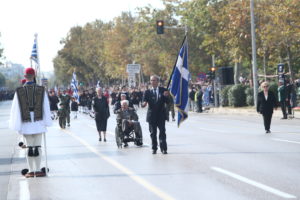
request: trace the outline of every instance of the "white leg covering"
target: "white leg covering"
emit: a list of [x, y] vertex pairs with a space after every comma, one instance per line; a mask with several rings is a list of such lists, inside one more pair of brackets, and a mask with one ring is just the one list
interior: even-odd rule
[[[40, 171], [41, 158], [42, 154], [41, 148], [37, 148], [39, 149], [39, 156], [35, 157], [30, 157], [28, 156], [28, 152], [29, 148], [27, 148], [26, 155], [29, 171], [29, 172]], [[37, 146], [41, 146], [42, 136], [42, 134], [33, 134], [31, 135], [24, 135], [24, 139], [25, 137], [27, 147], [32, 146], [32, 147]], [[34, 152], [34, 147], [33, 150]]]
[[[35, 171], [34, 166], [34, 157], [29, 157], [28, 154], [29, 148], [27, 148], [26, 153], [26, 157], [28, 166], [29, 172], [33, 172]], [[34, 144], [34, 140], [32, 136], [33, 135], [24, 135], [24, 136], [26, 143], [27, 147], [31, 146], [35, 146], [32, 144]]]
[[[41, 165], [42, 151], [41, 147], [38, 148], [39, 154], [39, 156], [35, 157], [33, 157], [35, 162], [35, 167], [36, 171], [40, 171], [41, 167], [39, 166]], [[42, 134], [35, 134], [34, 136], [33, 134], [34, 140], [34, 146], [41, 146], [42, 140]]]

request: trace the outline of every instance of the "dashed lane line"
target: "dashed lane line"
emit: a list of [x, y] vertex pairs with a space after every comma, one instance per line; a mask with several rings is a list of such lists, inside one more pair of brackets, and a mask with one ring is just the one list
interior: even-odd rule
[[263, 184], [252, 180], [234, 173], [223, 169], [218, 167], [211, 167], [211, 169], [220, 173], [224, 174], [240, 181], [246, 183], [263, 190], [273, 194], [279, 196], [283, 198], [287, 198], [291, 199], [297, 198], [297, 197], [291, 194], [286, 193], [279, 190]]
[[30, 195], [29, 188], [27, 180], [21, 180], [19, 183], [20, 189], [19, 200], [30, 200]]
[[[23, 176], [21, 180], [19, 180], [19, 200], [30, 200], [30, 195], [31, 197], [28, 184], [27, 180], [26, 180]], [[24, 158], [25, 156], [25, 150], [21, 149], [22, 150], [18, 150], [18, 158]]]
[[276, 141], [285, 142], [297, 144], [300, 144], [300, 142], [288, 140], [280, 139], [276, 138], [272, 138], [272, 140]]
[[89, 150], [119, 170], [124, 173], [130, 178], [148, 190], [153, 193], [160, 198], [164, 200], [173, 200], [174, 198], [168, 194], [161, 190], [144, 179], [137, 175], [132, 171], [124, 166], [118, 162], [101, 153], [97, 151], [97, 149], [93, 147], [88, 143], [84, 140], [78, 136], [74, 135], [71, 131], [67, 130], [64, 130], [64, 132], [65, 132], [81, 143], [83, 145]]

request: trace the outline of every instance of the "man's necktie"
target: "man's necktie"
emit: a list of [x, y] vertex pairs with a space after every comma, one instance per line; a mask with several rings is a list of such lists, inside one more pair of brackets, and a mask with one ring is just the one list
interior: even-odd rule
[[154, 91], [155, 98], [155, 102], [157, 102], [157, 96], [156, 89], [152, 90]]

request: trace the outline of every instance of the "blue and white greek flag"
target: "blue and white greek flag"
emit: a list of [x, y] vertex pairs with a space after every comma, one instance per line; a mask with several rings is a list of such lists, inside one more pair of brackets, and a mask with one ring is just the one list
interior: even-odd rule
[[100, 81], [98, 79], [97, 83], [96, 88], [100, 88]]
[[31, 60], [35, 61], [36, 64], [40, 64], [38, 62], [38, 57], [37, 42], [37, 37], [35, 37], [33, 46], [30, 58], [31, 58]]
[[78, 92], [78, 82], [76, 78], [76, 74], [77, 73], [73, 72], [71, 83], [71, 86], [73, 90], [73, 96], [78, 102], [79, 97]]
[[185, 37], [178, 56], [177, 59], [176, 63], [173, 70], [173, 74], [171, 76], [171, 81], [170, 92], [174, 99], [175, 106], [177, 107], [178, 111], [178, 127], [188, 116], [188, 82], [189, 84], [190, 75], [188, 67], [188, 45], [187, 38]]

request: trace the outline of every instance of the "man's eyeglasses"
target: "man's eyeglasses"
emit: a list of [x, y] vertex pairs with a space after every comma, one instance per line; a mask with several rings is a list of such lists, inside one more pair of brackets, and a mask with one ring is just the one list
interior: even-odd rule
[[263, 88], [268, 88], [268, 86], [263, 86]]

